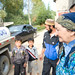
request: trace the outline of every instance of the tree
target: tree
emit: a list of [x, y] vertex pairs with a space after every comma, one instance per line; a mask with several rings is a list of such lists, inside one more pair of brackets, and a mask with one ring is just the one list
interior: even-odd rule
[[7, 14], [4, 10], [0, 10], [0, 16], [2, 24], [3, 24], [3, 19], [5, 18]]
[[[8, 21], [9, 22], [9, 21], [13, 21], [16, 24], [16, 23], [22, 24], [22, 22], [25, 23], [23, 22], [24, 20], [23, 19], [24, 17], [23, 16], [25, 15], [23, 14], [23, 0], [0, 0], [2, 3], [3, 4], [3, 8], [2, 9], [4, 9], [7, 12], [7, 15], [5, 19], [5, 21]], [[17, 21], [15, 22], [15, 20]], [[20, 16], [18, 17], [18, 16]], [[18, 17], [18, 18], [17, 18]], [[20, 18], [19, 18], [20, 17]], [[15, 19], [15, 20], [14, 19]], [[17, 19], [17, 20], [16, 20]], [[18, 21], [18, 22], [17, 22]], [[22, 21], [22, 22], [21, 22]]]
[[7, 15], [5, 11], [4, 10], [0, 10], [0, 18], [4, 19], [6, 16]]
[[28, 13], [29, 23], [31, 26], [31, 22], [30, 11], [29, 0], [28, 1]]
[[55, 15], [53, 11], [51, 11], [49, 6], [48, 4], [48, 8], [47, 10], [44, 4], [41, 0], [32, 0], [33, 4], [32, 13], [32, 20], [33, 24], [37, 24], [40, 25], [44, 24], [45, 20], [48, 18], [54, 19]]
[[37, 18], [40, 11], [44, 12], [42, 11], [46, 10], [44, 3], [43, 4], [42, 0], [32, 0], [33, 5], [32, 12], [32, 23], [34, 24], [38, 23], [36, 22], [37, 20]]

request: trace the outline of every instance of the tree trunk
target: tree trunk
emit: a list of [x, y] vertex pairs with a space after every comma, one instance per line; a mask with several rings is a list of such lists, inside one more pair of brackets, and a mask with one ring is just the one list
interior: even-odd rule
[[29, 23], [31, 26], [31, 22], [30, 11], [29, 4], [29, 0], [28, 1], [28, 15]]

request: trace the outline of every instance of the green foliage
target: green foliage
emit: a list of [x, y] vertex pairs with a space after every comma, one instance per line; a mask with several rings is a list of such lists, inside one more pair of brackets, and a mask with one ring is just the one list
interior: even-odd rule
[[37, 28], [37, 31], [41, 31], [41, 30], [45, 29], [45, 25], [39, 26], [41, 25], [35, 25], [33, 26]]
[[[18, 15], [16, 16], [12, 14], [10, 14], [10, 15], [7, 19], [6, 17], [6, 21], [8, 21], [12, 22], [13, 20], [14, 24], [15, 25], [24, 24], [28, 24], [28, 15], [22, 15], [24, 16]], [[11, 17], [12, 17], [12, 18], [11, 19]]]
[[0, 18], [4, 19], [5, 18], [7, 14], [4, 10], [0, 10]]
[[[28, 19], [28, 15], [24, 15], [23, 12], [23, 0], [0, 0], [0, 2], [4, 5], [1, 5], [2, 9], [4, 9], [6, 12], [3, 16], [4, 11], [2, 14], [3, 15], [2, 19], [3, 18], [5, 17], [4, 21], [11, 22], [9, 21], [13, 21], [15, 25], [20, 24], [28, 24], [29, 23]], [[32, 23], [33, 25], [37, 24], [40, 25], [44, 24], [44, 23], [47, 18], [52, 18], [53, 20], [55, 16], [55, 12], [50, 10], [49, 5], [47, 10], [43, 2], [41, 1], [43, 0], [31, 0], [33, 4], [32, 3], [32, 7], [33, 5], [31, 13]], [[27, 5], [24, 6], [27, 8]], [[7, 16], [6, 15], [7, 12]], [[1, 13], [0, 15], [1, 17]], [[39, 27], [38, 29], [40, 29]]]
[[[32, 13], [32, 22], [33, 24], [37, 24], [37, 18], [39, 14], [40, 11], [42, 10], [42, 11], [46, 10], [44, 3], [40, 0], [32, 0], [33, 4]], [[39, 24], [40, 24], [40, 23], [39, 22]]]
[[49, 18], [50, 19], [55, 19], [55, 16], [54, 11], [44, 10], [45, 11], [40, 11], [37, 18], [37, 24], [41, 24], [40, 25], [44, 24], [45, 20]]
[[7, 22], [13, 21], [15, 25], [16, 24], [24, 24], [25, 23], [24, 19], [25, 21], [23, 13], [23, 0], [0, 0], [2, 2], [3, 6], [2, 10], [3, 9], [5, 9], [6, 13], [7, 11], [7, 17], [6, 15], [5, 21], [9, 21]]
[[47, 18], [51, 18], [51, 13], [50, 15], [51, 12], [49, 10], [49, 12], [47, 10], [41, 11], [43, 12], [40, 11], [37, 18], [37, 24], [41, 24], [40, 25], [44, 24], [44, 23]]
[[45, 26], [39, 26], [41, 27], [37, 27], [37, 31], [41, 31], [41, 30], [45, 29]]
[[45, 20], [49, 18], [54, 19], [55, 17], [55, 12], [50, 10], [50, 9], [49, 5], [47, 10], [44, 4], [41, 0], [32, 0], [33, 4], [32, 13], [32, 22], [34, 26], [36, 24], [40, 25], [44, 24]]

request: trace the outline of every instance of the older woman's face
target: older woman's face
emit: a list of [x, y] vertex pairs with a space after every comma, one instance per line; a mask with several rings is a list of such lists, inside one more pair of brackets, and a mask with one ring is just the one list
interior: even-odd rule
[[55, 27], [57, 31], [56, 30], [56, 34], [59, 38], [59, 41], [62, 42], [69, 43], [70, 38], [71, 36], [71, 32], [67, 30], [67, 29], [63, 27], [59, 24], [56, 22], [55, 25]]

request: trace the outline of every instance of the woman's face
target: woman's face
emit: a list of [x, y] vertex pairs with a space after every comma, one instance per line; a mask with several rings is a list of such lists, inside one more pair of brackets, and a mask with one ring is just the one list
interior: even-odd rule
[[71, 32], [67, 30], [67, 29], [63, 27], [59, 24], [56, 22], [55, 25], [55, 27], [57, 31], [56, 30], [56, 34], [59, 38], [59, 41], [62, 42], [68, 43], [70, 41], [71, 33]]

